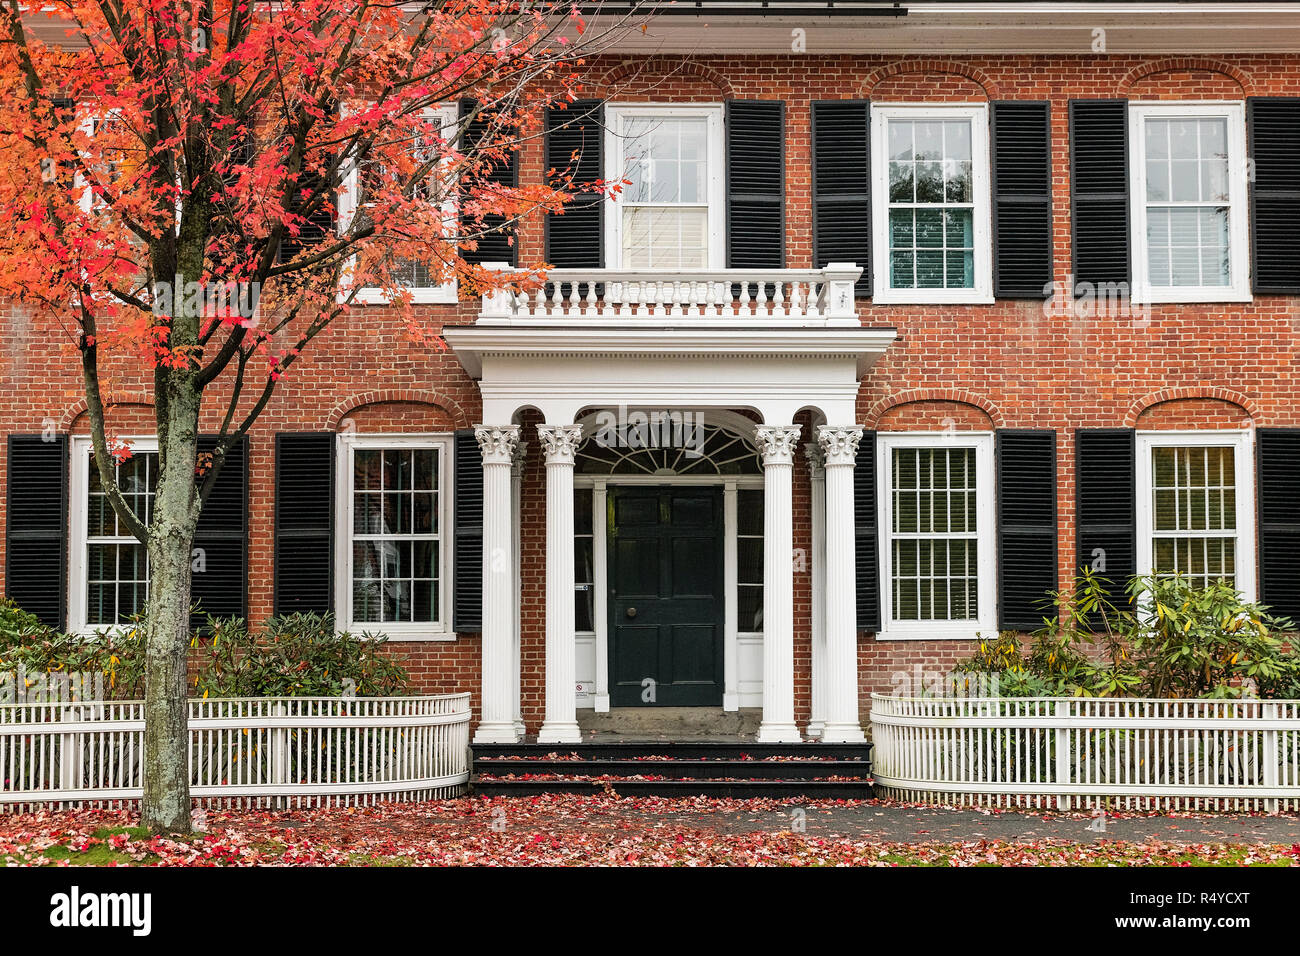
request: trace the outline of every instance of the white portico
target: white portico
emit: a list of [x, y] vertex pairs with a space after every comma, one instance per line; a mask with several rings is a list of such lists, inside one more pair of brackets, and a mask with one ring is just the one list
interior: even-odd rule
[[[646, 674], [638, 703], [700, 703], [716, 655], [718, 703], [731, 710], [740, 704], [737, 613], [746, 592], [737, 579], [739, 525], [757, 516], [737, 513], [739, 495], [761, 491], [761, 611], [761, 707], [760, 742], [799, 742], [794, 689], [794, 605], [795, 585], [793, 467], [801, 442], [812, 448], [813, 714], [806, 732], [829, 742], [862, 740], [858, 718], [852, 470], [861, 430], [854, 415], [860, 376], [894, 339], [894, 330], [862, 328], [854, 312], [852, 287], [860, 269], [833, 265], [822, 270], [661, 274], [554, 271], [541, 291], [489, 295], [476, 325], [447, 328], [445, 337], [482, 391], [483, 423], [475, 430], [483, 456], [483, 689], [477, 742], [516, 742], [520, 737], [516, 495], [511, 476], [521, 445], [534, 442], [546, 465], [545, 716], [538, 740], [543, 743], [577, 743], [576, 698], [579, 623], [575, 614], [575, 490], [590, 512], [578, 516], [591, 548], [592, 577], [580, 618], [591, 630], [596, 708], [634, 692], [636, 675]], [[708, 422], [709, 447], [662, 455], [591, 454], [594, 412], [616, 409]], [[531, 408], [543, 417], [533, 436], [522, 433], [519, 414]], [[803, 434], [795, 419], [810, 411], [815, 435]]]

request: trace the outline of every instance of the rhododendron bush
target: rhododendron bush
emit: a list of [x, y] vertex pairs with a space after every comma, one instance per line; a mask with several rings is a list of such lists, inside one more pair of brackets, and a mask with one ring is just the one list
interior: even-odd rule
[[[55, 334], [41, 339], [79, 358], [99, 480], [122, 524], [146, 546], [150, 563], [146, 645], [147, 722], [144, 824], [157, 833], [189, 830], [184, 727], [192, 541], [198, 516], [224, 462], [316, 337], [333, 324], [366, 322], [352, 304], [360, 287], [384, 287], [407, 313], [412, 333], [437, 348], [439, 329], [417, 322], [401, 279], [413, 261], [438, 282], [456, 278], [467, 296], [491, 289], [503, 281], [465, 258], [487, 232], [527, 216], [560, 208], [576, 185], [566, 170], [555, 170], [537, 185], [509, 186], [492, 175], [521, 141], [539, 135], [545, 106], [576, 99], [584, 57], [628, 25], [614, 17], [597, 30], [572, 6], [511, 0], [443, 0], [422, 5], [382, 5], [363, 0], [288, 0], [215, 4], [122, 0], [21, 5], [11, 0], [0, 13], [0, 295], [18, 302]], [[118, 380], [151, 383], [159, 458], [154, 512], [147, 526], [118, 488], [112, 464], [132, 451], [105, 423], [105, 396]], [[218, 442], [200, 461], [197, 444], [200, 410], [205, 401], [221, 421]], [[543, 264], [521, 263], [530, 276]]]

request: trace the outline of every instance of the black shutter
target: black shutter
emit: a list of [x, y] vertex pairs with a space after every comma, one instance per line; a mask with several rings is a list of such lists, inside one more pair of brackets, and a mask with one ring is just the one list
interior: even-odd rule
[[785, 105], [782, 101], [733, 100], [726, 103], [727, 268], [783, 268], [785, 263], [784, 175]]
[[1300, 294], [1300, 246], [1295, 237], [1297, 215], [1300, 211], [1300, 98], [1266, 98], [1252, 97], [1247, 99], [1249, 154], [1253, 161], [1254, 174], [1251, 186], [1251, 217], [1253, 273], [1253, 292]]
[[[459, 254], [467, 262], [478, 264], [490, 262], [503, 262], [512, 266], [517, 265], [517, 246], [514, 240], [515, 229], [503, 216], [494, 214], [482, 217], [481, 221], [469, 222], [462, 216], [462, 229], [474, 233], [484, 233], [477, 238], [477, 249], [462, 249]], [[486, 182], [508, 187], [517, 186], [517, 158], [513, 150], [506, 161], [495, 165], [482, 179]], [[480, 113], [463, 128], [464, 152], [470, 153], [488, 132], [490, 121]], [[472, 99], [460, 100], [459, 111], [462, 122], [476, 110], [476, 103]]]
[[876, 494], [876, 431], [864, 430], [855, 459], [854, 482], [856, 599], [857, 628], [862, 631], [879, 632], [881, 628], [880, 597], [880, 582], [878, 554]]
[[991, 105], [993, 212], [994, 282], [995, 296], [1002, 298], [1045, 298], [1050, 295], [1052, 278], [1052, 226], [1050, 106], [1047, 102], [1023, 101], [1000, 101]]
[[[199, 614], [193, 617], [192, 625], [197, 628], [210, 614], [214, 617], [247, 617], [248, 441], [246, 436], [229, 450], [217, 480], [202, 509], [194, 537], [195, 566], [192, 578], [192, 600], [199, 603]], [[200, 436], [198, 443], [201, 463], [216, 445], [216, 436]]]
[[1300, 429], [1261, 428], [1257, 430], [1257, 465], [1260, 581], [1260, 601], [1271, 608], [1275, 614], [1300, 622]]
[[1001, 430], [996, 431], [997, 491], [997, 553], [998, 557], [999, 629], [1035, 631], [1050, 612], [1049, 592], [1057, 589], [1056, 433], [1052, 430]]
[[482, 632], [483, 573], [483, 475], [482, 456], [473, 428], [455, 432], [454, 481], [454, 534], [453, 629], [458, 633]]
[[335, 433], [329, 432], [312, 433], [280, 433], [276, 435], [276, 472], [274, 586], [274, 614], [301, 612], [333, 613], [333, 525]]
[[1069, 106], [1071, 161], [1071, 186], [1073, 273], [1076, 282], [1130, 284], [1128, 150], [1127, 100], [1071, 100]]
[[51, 628], [62, 629], [65, 625], [66, 563], [66, 518], [68, 511], [67, 471], [67, 436], [11, 435], [8, 440], [6, 555], [6, 595]]
[[[546, 113], [546, 171], [572, 171], [572, 183], [577, 187], [603, 179], [604, 107], [600, 100], [576, 100], [565, 109], [549, 108]], [[602, 192], [588, 190], [575, 193], [562, 214], [547, 213], [545, 221], [545, 255], [547, 262], [558, 268], [604, 268], [604, 198]]]
[[855, 294], [863, 297], [871, 295], [870, 235], [871, 231], [870, 186], [870, 104], [864, 100], [814, 101], [811, 105], [813, 176], [813, 267], [820, 268], [831, 262], [855, 262], [864, 271], [855, 286]]
[[1080, 568], [1097, 565], [1098, 573], [1112, 584], [1112, 598], [1119, 607], [1127, 601], [1123, 590], [1136, 572], [1136, 523], [1135, 432], [1131, 429], [1094, 429], [1076, 429], [1077, 564]]

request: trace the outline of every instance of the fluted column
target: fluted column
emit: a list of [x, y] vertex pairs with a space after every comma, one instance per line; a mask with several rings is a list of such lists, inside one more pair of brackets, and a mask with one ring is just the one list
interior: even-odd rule
[[764, 468], [764, 622], [763, 647], [763, 712], [757, 740], [764, 743], [798, 742], [801, 738], [794, 721], [793, 580], [793, 509], [792, 476], [794, 452], [801, 428], [793, 425], [778, 426], [764, 425], [755, 430]]
[[513, 627], [512, 679], [513, 684], [512, 699], [514, 707], [514, 723], [517, 735], [521, 738], [525, 735], [525, 726], [522, 715], [522, 674], [521, 619], [522, 597], [521, 570], [522, 479], [527, 452], [527, 441], [520, 440], [516, 446], [512, 459], [511, 478], [513, 552], [511, 592], [514, 600]]
[[803, 447], [810, 477], [811, 551], [810, 559], [811, 581], [811, 704], [810, 721], [805, 732], [810, 737], [821, 737], [825, 722], [825, 700], [824, 685], [827, 670], [825, 624], [825, 542], [826, 526], [824, 453], [819, 442], [808, 442]]
[[855, 742], [865, 740], [860, 723], [858, 695], [854, 515], [854, 465], [863, 430], [859, 426], [821, 426], [817, 438], [825, 454], [826, 561], [825, 592], [826, 679], [823, 684], [825, 722], [822, 738], [824, 742]]
[[545, 717], [538, 739], [539, 743], [577, 743], [582, 738], [576, 722], [576, 665], [574, 583], [574, 536], [573, 485], [574, 455], [581, 440], [581, 425], [538, 425], [538, 433], [545, 456], [546, 484], [546, 539], [545, 676]]
[[514, 590], [511, 467], [519, 436], [518, 425], [476, 427], [475, 434], [483, 459], [482, 662], [482, 687], [481, 718], [475, 734], [475, 743], [513, 743], [519, 740], [515, 719], [518, 702], [512, 661], [517, 608]]

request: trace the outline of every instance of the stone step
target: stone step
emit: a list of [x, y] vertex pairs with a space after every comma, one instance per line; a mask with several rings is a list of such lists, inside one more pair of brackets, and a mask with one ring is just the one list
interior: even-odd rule
[[507, 775], [612, 776], [616, 777], [653, 776], [674, 779], [710, 779], [723, 778], [785, 780], [810, 780], [821, 777], [842, 777], [870, 781], [870, 762], [862, 759], [785, 759], [778, 760], [700, 759], [565, 759], [549, 760], [542, 758], [476, 757], [474, 767], [477, 774], [497, 777]]
[[613, 778], [608, 780], [572, 780], [568, 779], [515, 781], [471, 780], [473, 793], [482, 796], [535, 796], [555, 793], [589, 795], [612, 793], [622, 796], [649, 796], [672, 797], [699, 796], [727, 798], [765, 798], [772, 799], [802, 797], [818, 799], [845, 799], [864, 800], [873, 798], [871, 783], [865, 781], [792, 780], [642, 780]]
[[761, 720], [761, 708], [744, 708], [737, 711], [725, 711], [720, 707], [616, 707], [602, 714], [589, 709], [577, 710], [577, 722], [584, 735], [612, 733], [625, 738], [676, 740], [693, 738], [752, 737], [757, 733]]
[[828, 758], [839, 760], [870, 760], [871, 743], [838, 743], [758, 744], [751, 740], [687, 740], [655, 741], [616, 739], [600, 739], [571, 744], [540, 744], [532, 741], [512, 744], [472, 744], [471, 749], [476, 761], [481, 758], [517, 757], [539, 759], [553, 753], [565, 758], [575, 754], [580, 758], [612, 760], [654, 756], [667, 756], [681, 760], [740, 760], [747, 757], [758, 760], [769, 757]]

